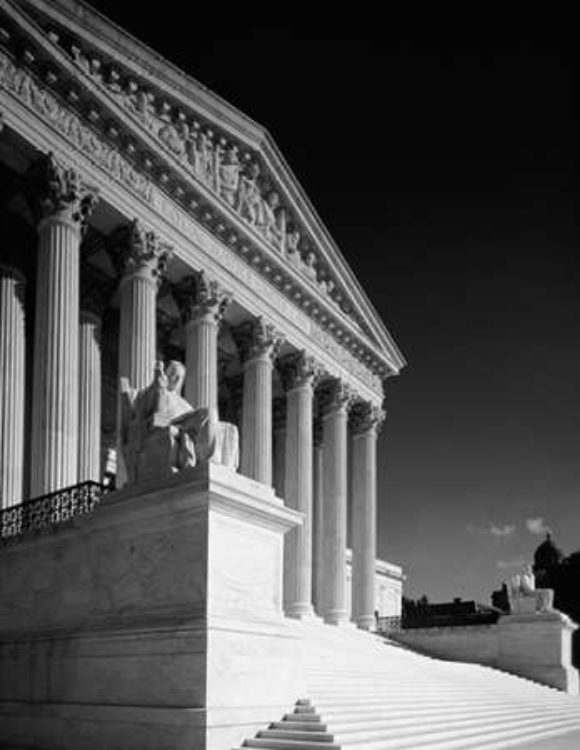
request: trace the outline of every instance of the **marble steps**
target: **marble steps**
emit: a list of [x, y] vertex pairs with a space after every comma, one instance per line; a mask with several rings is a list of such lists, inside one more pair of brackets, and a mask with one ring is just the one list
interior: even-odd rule
[[493, 722], [489, 729], [484, 725], [475, 725], [469, 728], [457, 727], [451, 722], [444, 728], [426, 727], [416, 728], [403, 732], [390, 728], [380, 731], [368, 731], [349, 736], [345, 734], [324, 732], [317, 733], [270, 730], [262, 730], [257, 737], [244, 743], [244, 747], [262, 748], [264, 750], [416, 750], [423, 748], [430, 750], [467, 750], [471, 748], [479, 750], [489, 750], [517, 745], [521, 745], [528, 740], [558, 736], [572, 729], [580, 729], [580, 722], [569, 719], [547, 727], [544, 718], [538, 717], [529, 720], [514, 719], [499, 726]]
[[423, 656], [358, 633], [330, 633], [326, 640], [318, 630], [306, 643], [305, 656], [308, 697], [296, 703], [292, 713], [288, 713], [243, 743], [243, 747], [276, 750], [496, 750], [511, 747], [525, 748], [531, 743], [546, 741], [546, 749], [560, 735], [580, 733], [580, 699], [542, 685], [480, 665], [444, 661]]

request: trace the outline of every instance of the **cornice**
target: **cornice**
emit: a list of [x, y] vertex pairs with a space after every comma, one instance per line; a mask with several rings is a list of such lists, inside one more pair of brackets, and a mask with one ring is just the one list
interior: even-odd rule
[[[288, 266], [286, 260], [234, 211], [194, 177], [173, 154], [163, 152], [158, 140], [139, 126], [137, 118], [109, 96], [104, 88], [81, 70], [63, 50], [55, 46], [56, 39], [49, 40], [43, 33], [22, 19], [17, 33], [23, 34], [16, 45], [9, 29], [0, 40], [13, 53], [18, 52], [18, 66], [27, 69], [37, 79], [42, 76], [44, 86], [58, 98], [65, 97], [87, 127], [97, 131], [106, 142], [115, 144], [117, 152], [108, 159], [115, 162], [116, 172], [122, 172], [131, 188], [136, 189], [142, 198], [148, 199], [148, 184], [156, 184], [182, 208], [263, 276], [319, 325], [312, 326], [327, 349], [334, 348], [332, 341], [336, 342], [337, 355], [346, 348], [360, 364], [360, 368], [381, 379], [397, 373], [400, 363], [393, 362], [377, 351], [377, 346], [322, 293], [319, 288], [300, 271]], [[7, 11], [11, 3], [0, 0], [0, 10]], [[150, 177], [144, 177], [148, 167]]]

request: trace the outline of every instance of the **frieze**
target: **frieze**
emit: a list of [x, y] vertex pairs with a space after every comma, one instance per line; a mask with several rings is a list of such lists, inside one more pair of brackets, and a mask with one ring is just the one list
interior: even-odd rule
[[147, 200], [151, 197], [151, 184], [149, 179], [140, 174], [113, 148], [100, 139], [88, 126], [84, 125], [78, 116], [62, 105], [52, 93], [39, 85], [27, 71], [15, 65], [9, 57], [0, 51], [0, 86], [15, 96], [24, 104], [38, 113], [86, 155], [90, 157], [110, 174]]

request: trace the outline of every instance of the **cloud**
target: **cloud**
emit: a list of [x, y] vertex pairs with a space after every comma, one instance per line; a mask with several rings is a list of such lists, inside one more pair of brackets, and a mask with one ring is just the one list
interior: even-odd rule
[[501, 569], [506, 570], [514, 568], [521, 568], [526, 562], [522, 559], [515, 559], [513, 560], [497, 560], [496, 566]]
[[489, 527], [489, 532], [492, 536], [497, 537], [501, 537], [510, 536], [514, 534], [515, 530], [515, 525], [511, 524], [507, 524], [502, 526], [498, 526], [490, 522]]
[[470, 524], [466, 527], [469, 533], [482, 535], [490, 535], [497, 538], [512, 536], [515, 532], [516, 528], [514, 524], [509, 524], [499, 525], [492, 522], [488, 522], [487, 526], [480, 527]]
[[526, 527], [528, 531], [532, 534], [538, 535], [548, 533], [551, 531], [550, 527], [545, 524], [543, 517], [536, 517], [532, 518], [528, 518], [526, 521]]

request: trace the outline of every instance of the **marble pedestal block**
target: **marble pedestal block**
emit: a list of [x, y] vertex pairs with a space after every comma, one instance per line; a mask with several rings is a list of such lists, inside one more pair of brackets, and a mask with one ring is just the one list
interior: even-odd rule
[[301, 515], [283, 506], [271, 489], [212, 463], [165, 480], [127, 487], [109, 495], [91, 516], [81, 518], [53, 533], [27, 537], [0, 550], [0, 588], [4, 593], [0, 607], [0, 745], [26, 745], [41, 750], [148, 750], [224, 750], [251, 736], [273, 717], [287, 712], [304, 690], [300, 637], [282, 616], [283, 533], [301, 523]]
[[498, 650], [497, 661], [498, 668], [554, 687], [578, 696], [579, 688], [578, 672], [572, 665], [572, 635], [577, 627], [567, 615], [557, 611], [549, 613], [535, 614], [518, 614], [501, 617], [497, 625]]

